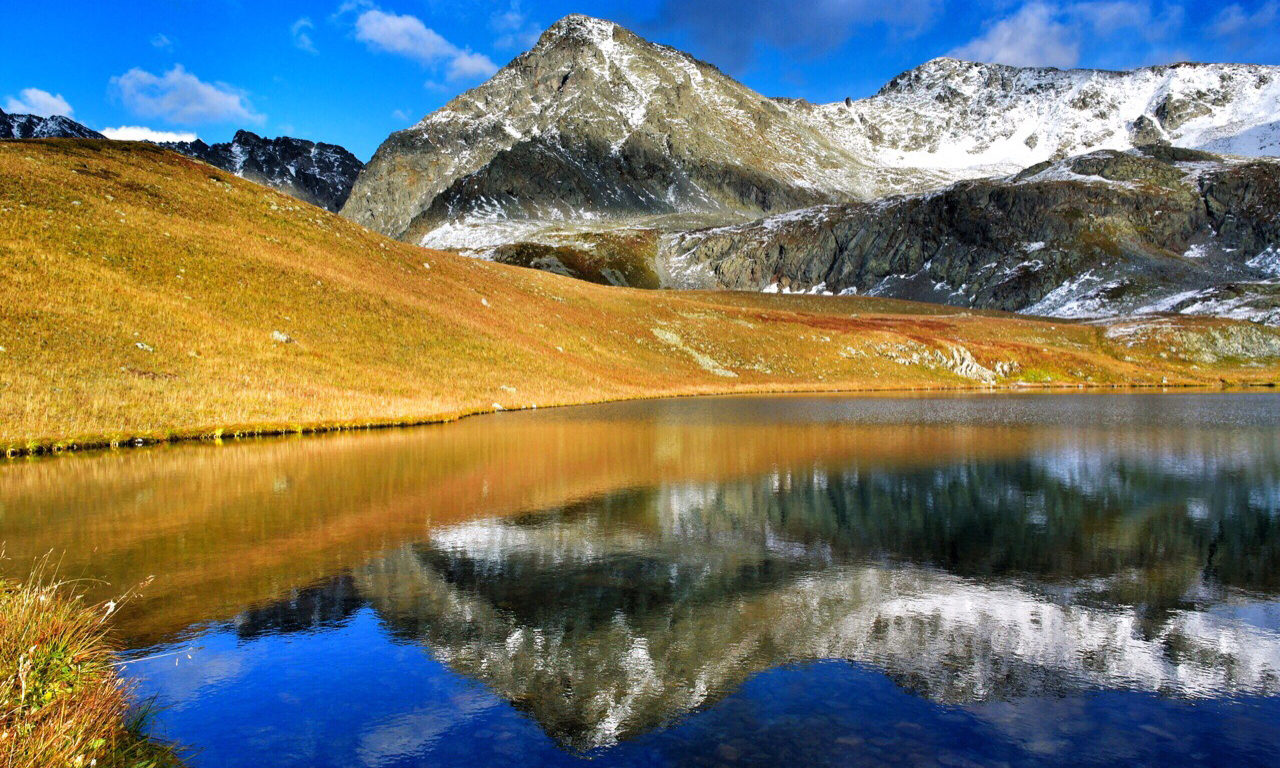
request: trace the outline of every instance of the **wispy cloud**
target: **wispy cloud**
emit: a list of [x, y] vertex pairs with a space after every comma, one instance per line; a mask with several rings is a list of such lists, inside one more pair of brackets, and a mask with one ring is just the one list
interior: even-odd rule
[[1221, 37], [1229, 37], [1275, 25], [1280, 19], [1280, 2], [1275, 0], [1264, 4], [1251, 13], [1240, 4], [1236, 3], [1225, 7], [1219, 12], [1210, 26], [1210, 31], [1215, 35]]
[[166, 35], [162, 33], [158, 33], [150, 38], [150, 44], [157, 49], [166, 50], [171, 50], [175, 43]]
[[314, 25], [309, 17], [302, 17], [297, 20], [291, 25], [290, 30], [294, 46], [299, 49], [305, 51], [314, 55], [318, 53], [311, 36], [310, 31], [314, 29]]
[[490, 27], [498, 35], [493, 44], [497, 49], [529, 49], [536, 43], [542, 32], [538, 25], [530, 21], [519, 0], [512, 0], [507, 9], [496, 14], [491, 18]]
[[1000, 63], [1015, 66], [1039, 66], [1072, 67], [1078, 63], [1080, 56], [1079, 36], [1057, 7], [1042, 3], [1031, 3], [1024, 6], [1011, 16], [996, 21], [980, 36], [952, 51], [955, 57], [977, 61]]
[[183, 132], [161, 131], [142, 126], [120, 126], [112, 128], [105, 128], [100, 132], [107, 137], [114, 140], [163, 142], [189, 142], [194, 141], [198, 138], [195, 132]]
[[1056, 3], [1035, 1], [1022, 4], [1014, 13], [991, 21], [982, 34], [951, 51], [951, 55], [968, 60], [1017, 66], [1048, 66], [1066, 68], [1078, 65], [1086, 42], [1110, 45], [1114, 54], [1124, 55], [1141, 63], [1149, 63], [1158, 45], [1170, 37], [1182, 24], [1184, 14], [1180, 5], [1168, 5], [1157, 11], [1145, 0], [1102, 0], [1072, 3]]
[[180, 65], [159, 76], [137, 67], [110, 80], [112, 93], [134, 114], [147, 118], [158, 118], [177, 124], [191, 124], [237, 122], [262, 123], [266, 117], [254, 111], [245, 92], [224, 83], [203, 81]]
[[1221, 9], [1207, 29], [1212, 35], [1227, 44], [1236, 56], [1255, 56], [1272, 57], [1280, 44], [1280, 0], [1270, 0], [1251, 10], [1236, 2]]
[[43, 117], [58, 115], [73, 117], [73, 109], [66, 99], [60, 94], [53, 94], [37, 88], [25, 88], [20, 91], [17, 97], [11, 95], [6, 97], [4, 110], [9, 113], [37, 115]]
[[443, 67], [448, 80], [477, 79], [490, 76], [498, 70], [497, 65], [487, 56], [453, 44], [413, 15], [391, 13], [365, 3], [359, 4], [347, 3], [340, 9], [339, 14], [363, 8], [354, 21], [355, 37], [372, 50], [400, 56], [430, 67]]

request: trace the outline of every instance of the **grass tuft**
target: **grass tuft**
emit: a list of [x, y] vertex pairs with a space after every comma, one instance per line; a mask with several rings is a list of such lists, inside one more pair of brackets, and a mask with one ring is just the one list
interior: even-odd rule
[[116, 648], [109, 635], [109, 619], [119, 603], [86, 604], [74, 584], [46, 578], [41, 565], [25, 583], [0, 582], [0, 764], [9, 768], [41, 768], [95, 766], [99, 768], [165, 768], [183, 765], [177, 749], [145, 735], [155, 710], [151, 705], [133, 706], [130, 691], [113, 666]]

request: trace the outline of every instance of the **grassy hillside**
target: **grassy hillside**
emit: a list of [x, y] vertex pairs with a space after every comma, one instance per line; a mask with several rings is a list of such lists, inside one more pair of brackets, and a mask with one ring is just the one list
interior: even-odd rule
[[605, 287], [535, 271], [430, 252], [382, 237], [324, 211], [151, 145], [89, 140], [0, 141], [0, 448], [13, 452], [129, 441], [381, 423], [413, 423], [490, 410], [656, 395], [722, 392], [1038, 384], [1260, 383], [1280, 380], [1280, 331], [1227, 321], [1167, 319], [1108, 328], [873, 299], [630, 290]]

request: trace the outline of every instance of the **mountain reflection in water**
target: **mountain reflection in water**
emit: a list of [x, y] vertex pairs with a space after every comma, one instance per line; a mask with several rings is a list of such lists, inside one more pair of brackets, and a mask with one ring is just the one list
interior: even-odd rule
[[[847, 659], [880, 669], [911, 691], [939, 702], [958, 703], [1111, 688], [1152, 691], [1171, 696], [1275, 695], [1280, 687], [1280, 634], [1206, 612], [1212, 605], [1248, 602], [1247, 592], [1272, 586], [1280, 538], [1274, 508], [1253, 504], [1233, 475], [1161, 472], [1158, 463], [1111, 456], [1086, 473], [1057, 459], [988, 463], [970, 461], [899, 472], [792, 473], [739, 482], [626, 491], [523, 517], [460, 524], [380, 558], [352, 574], [357, 588], [397, 636], [420, 641], [452, 669], [477, 679], [534, 717], [550, 733], [575, 747], [593, 748], [635, 735], [727, 694], [753, 673], [801, 660]], [[1229, 514], [1202, 513], [1205, 498], [1221, 502]]]
[[[883, 677], [922, 703], [981, 714], [1012, 743], [1025, 722], [998, 708], [1089, 701], [1108, 692], [1128, 696], [1118, 744], [1138, 732], [1138, 709], [1236, 701], [1274, 701], [1280, 694], [1280, 400], [1271, 395], [897, 399], [765, 398], [634, 404], [475, 420], [447, 428], [346, 444], [302, 440], [289, 453], [264, 444], [201, 455], [204, 475], [235, 479], [227, 504], [209, 517], [252, 521], [245, 536], [195, 553], [225, 559], [218, 589], [235, 580], [231, 603], [206, 592], [205, 613], [163, 591], [134, 615], [140, 657], [208, 643], [224, 665], [266, 653], [296, 677], [300, 644], [277, 647], [276, 639], [312, 637], [334, 644], [306, 673], [312, 693], [354, 708], [367, 704], [351, 680], [337, 679], [335, 656], [375, 636], [421, 654], [479, 689], [451, 689], [433, 709], [420, 703], [370, 720], [306, 718], [279, 743], [308, 744], [294, 759], [264, 745], [279, 764], [414, 764], [444, 761], [445, 734], [464, 741], [497, 732], [464, 723], [494, 717], [500, 701], [526, 715], [570, 757], [584, 751], [598, 757], [667, 730], [680, 734], [733, 709], [774, 671], [837, 659]], [[124, 574], [202, 573], [174, 556], [203, 534], [171, 520], [68, 556]], [[184, 683], [139, 661], [138, 678], [193, 716], [218, 687], [274, 690], [267, 672], [208, 672]], [[165, 489], [168, 474], [133, 469], [130, 501], [115, 508], [117, 521], [150, 516], [137, 485]], [[729, 732], [708, 764], [750, 756], [754, 737]], [[328, 473], [344, 481], [256, 493], [257, 482]], [[1249, 764], [1257, 756], [1243, 747], [1196, 744], [1230, 764]], [[1073, 738], [1068, 714], [1059, 734], [1023, 739], [1031, 763], [1047, 757], [1032, 746]], [[1280, 747], [1280, 724], [1249, 733], [1258, 754]], [[997, 760], [949, 753], [949, 764], [1019, 762], [1016, 749]], [[1078, 760], [1104, 765], [1121, 754], [1110, 745], [1098, 756]], [[245, 583], [276, 597], [241, 602]], [[57, 463], [33, 467], [51, 484]], [[22, 490], [26, 501], [40, 498], [37, 481]], [[39, 537], [30, 532], [17, 543], [35, 551]], [[907, 758], [875, 744], [893, 765]], [[794, 704], [810, 694], [770, 693]], [[402, 655], [383, 672], [412, 666]]]

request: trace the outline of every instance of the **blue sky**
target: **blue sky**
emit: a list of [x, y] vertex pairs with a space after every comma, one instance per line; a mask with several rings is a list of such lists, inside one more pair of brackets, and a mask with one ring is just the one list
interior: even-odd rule
[[940, 54], [1022, 65], [1122, 68], [1184, 60], [1280, 63], [1280, 0], [1221, 2], [1142, 0], [971, 0], [633, 0], [329, 0], [321, 3], [280, 0], [155, 0], [151, 2], [67, 0], [54, 4], [2, 0], [0, 107], [10, 112], [63, 113], [99, 130], [127, 127], [194, 134], [209, 142], [226, 140], [240, 126], [268, 136], [285, 134], [342, 144], [366, 161], [389, 132], [406, 127], [486, 77], [533, 43], [539, 32], [566, 13], [579, 12], [614, 20], [649, 38], [690, 51], [764, 93], [827, 101], [869, 95], [897, 73]]

